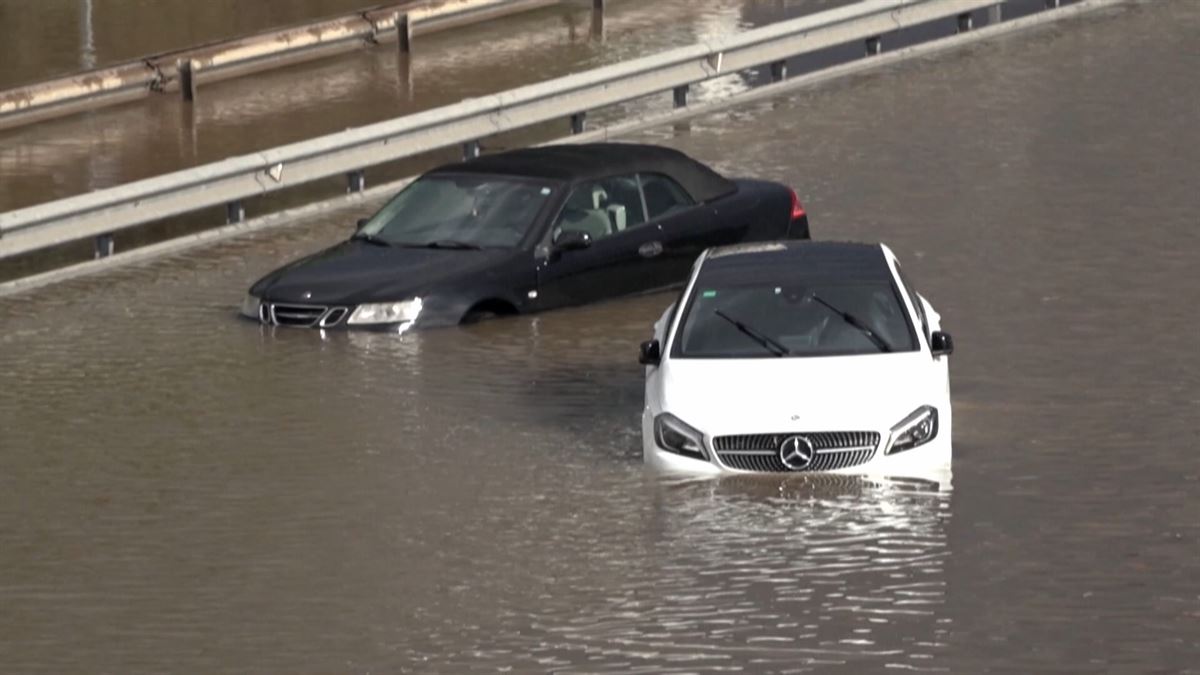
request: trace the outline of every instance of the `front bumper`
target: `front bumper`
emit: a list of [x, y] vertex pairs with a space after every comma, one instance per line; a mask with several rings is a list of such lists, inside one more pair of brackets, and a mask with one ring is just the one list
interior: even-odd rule
[[[888, 455], [884, 453], [889, 443], [890, 429], [875, 430], [879, 435], [872, 451], [861, 453], [867, 459], [849, 466], [826, 469], [821, 466], [836, 466], [837, 462], [814, 463], [812, 468], [796, 470], [785, 468], [780, 461], [762, 462], [757, 470], [739, 467], [733, 462], [723, 460], [721, 451], [714, 449], [714, 435], [704, 432], [704, 448], [708, 459], [702, 460], [683, 456], [663, 449], [656, 444], [653, 431], [653, 415], [648, 408], [643, 415], [643, 455], [645, 464], [654, 469], [674, 473], [705, 474], [745, 474], [749, 473], [786, 474], [824, 473], [862, 475], [919, 476], [949, 468], [952, 459], [951, 424], [949, 412], [943, 411], [937, 436], [926, 444], [912, 449]], [[793, 433], [775, 434], [783, 437], [806, 435], [804, 431], [798, 430]], [[754, 466], [752, 462], [740, 462], [741, 467]]]
[[348, 320], [354, 312], [356, 305], [334, 305], [280, 302], [260, 299], [255, 307], [243, 306], [239, 316], [262, 325], [325, 330], [348, 330], [390, 333], [401, 333], [406, 332], [415, 326], [416, 321], [403, 321], [392, 323], [370, 324], [349, 324]]

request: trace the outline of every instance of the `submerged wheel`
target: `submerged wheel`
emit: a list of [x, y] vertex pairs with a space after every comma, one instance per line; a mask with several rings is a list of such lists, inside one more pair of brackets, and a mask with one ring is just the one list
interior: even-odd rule
[[490, 299], [478, 302], [469, 309], [460, 321], [460, 325], [472, 324], [496, 318], [515, 315], [519, 313], [515, 306], [506, 301], [498, 299]]
[[482, 310], [471, 310], [465, 315], [461, 321], [461, 325], [469, 325], [478, 323], [482, 321], [493, 319], [499, 316], [496, 312], [484, 309]]

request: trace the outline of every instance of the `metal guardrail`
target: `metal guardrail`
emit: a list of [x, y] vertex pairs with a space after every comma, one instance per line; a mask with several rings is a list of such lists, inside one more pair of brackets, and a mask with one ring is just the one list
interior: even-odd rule
[[[1004, 0], [866, 0], [856, 4], [776, 24], [724, 38], [462, 102], [424, 112], [20, 210], [0, 214], [0, 259], [90, 237], [95, 238], [97, 258], [113, 252], [112, 232], [214, 206], [226, 205], [229, 223], [244, 219], [242, 200], [334, 176], [347, 176], [350, 192], [363, 189], [362, 171], [367, 167], [461, 144], [467, 157], [478, 154], [478, 139], [558, 118], [569, 118], [573, 133], [583, 131], [586, 111], [672, 90], [677, 108], [687, 104], [688, 86], [712, 78], [768, 64], [774, 80], [786, 78], [786, 59], [833, 46], [862, 41], [868, 56], [881, 52], [883, 34], [945, 18], [957, 19], [959, 31], [971, 29], [970, 11], [991, 7], [997, 12]], [[1048, 7], [1058, 6], [1058, 0], [1045, 0]]]
[[159, 93], [181, 92], [186, 100], [193, 100], [200, 85], [345, 53], [379, 44], [399, 42], [401, 53], [409, 52], [413, 35], [422, 35], [505, 15], [557, 4], [563, 0], [407, 0], [397, 3], [375, 6], [356, 13], [181, 50], [153, 55], [125, 63], [0, 91], [0, 130], [143, 98]]

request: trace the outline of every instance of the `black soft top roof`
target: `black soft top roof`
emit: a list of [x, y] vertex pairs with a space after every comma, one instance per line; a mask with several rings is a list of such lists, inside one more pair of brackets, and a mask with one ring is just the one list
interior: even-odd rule
[[483, 173], [520, 176], [570, 182], [596, 179], [635, 172], [664, 174], [677, 182], [698, 202], [704, 202], [735, 192], [736, 184], [677, 150], [653, 145], [617, 143], [597, 143], [593, 144], [568, 144], [525, 148], [480, 157], [476, 159], [440, 167], [429, 173]]
[[729, 246], [712, 249], [700, 272], [699, 282], [720, 284], [809, 282], [818, 281], [872, 282], [891, 282], [892, 275], [880, 244], [814, 241], [782, 241]]

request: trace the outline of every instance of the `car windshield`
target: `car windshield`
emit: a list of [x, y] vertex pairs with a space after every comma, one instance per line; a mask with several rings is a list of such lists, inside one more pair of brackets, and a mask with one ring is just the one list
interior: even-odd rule
[[516, 247], [526, 234], [552, 193], [552, 188], [546, 184], [514, 178], [468, 175], [428, 175], [413, 182], [398, 194], [361, 228], [356, 236], [377, 243], [399, 246], [425, 246], [450, 248]]
[[810, 357], [908, 351], [916, 350], [911, 323], [892, 285], [885, 281], [813, 282], [793, 285], [747, 284], [705, 285], [700, 279], [680, 325], [673, 351], [675, 357], [698, 358]]

